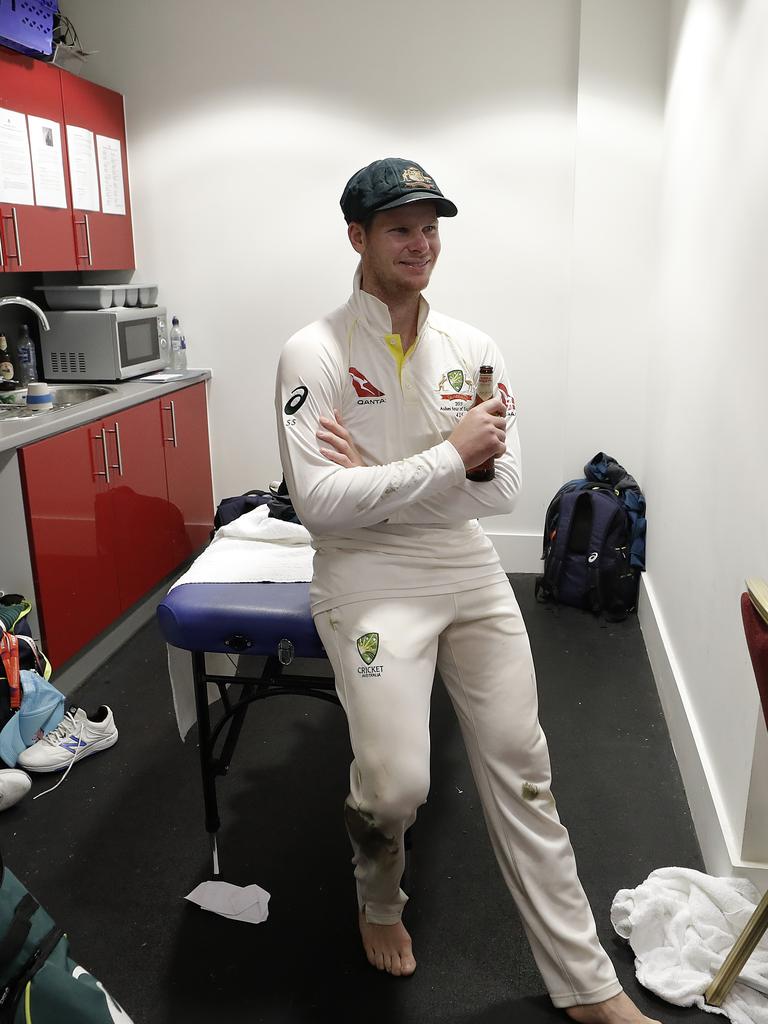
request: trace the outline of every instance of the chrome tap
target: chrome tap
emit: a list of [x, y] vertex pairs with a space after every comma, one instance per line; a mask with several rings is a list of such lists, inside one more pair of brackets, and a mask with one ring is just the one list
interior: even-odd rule
[[21, 296], [2, 296], [0, 299], [0, 307], [11, 304], [15, 304], [23, 306], [33, 311], [38, 318], [43, 329], [47, 331], [51, 329], [45, 313], [39, 306], [32, 301]]

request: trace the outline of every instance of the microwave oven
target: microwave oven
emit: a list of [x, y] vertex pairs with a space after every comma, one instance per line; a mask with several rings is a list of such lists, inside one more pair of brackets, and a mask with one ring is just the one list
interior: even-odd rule
[[166, 309], [156, 306], [151, 308], [119, 307], [97, 310], [68, 310], [52, 311], [47, 314], [51, 330], [40, 332], [44, 377], [48, 381], [121, 381], [165, 369], [164, 352], [168, 351]]

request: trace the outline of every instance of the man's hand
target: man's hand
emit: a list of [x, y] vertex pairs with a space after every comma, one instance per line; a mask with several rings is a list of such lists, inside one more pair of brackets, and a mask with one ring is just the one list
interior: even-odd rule
[[316, 432], [317, 438], [322, 442], [331, 446], [331, 448], [319, 448], [320, 453], [336, 464], [344, 468], [350, 468], [364, 466], [365, 464], [342, 421], [340, 410], [334, 409], [334, 419], [323, 417], [319, 418], [320, 428]]
[[506, 453], [506, 402], [498, 395], [493, 398], [474, 407], [464, 414], [458, 425], [448, 438], [457, 450], [466, 468], [469, 469], [480, 464], [490, 457], [498, 457]]

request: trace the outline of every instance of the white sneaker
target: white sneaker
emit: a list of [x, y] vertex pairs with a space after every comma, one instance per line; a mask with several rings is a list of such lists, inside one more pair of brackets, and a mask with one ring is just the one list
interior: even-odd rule
[[82, 708], [70, 707], [60, 725], [21, 753], [17, 763], [26, 770], [36, 772], [54, 772], [70, 767], [75, 762], [112, 746], [117, 742], [118, 734], [111, 709], [102, 705], [91, 719]]
[[14, 768], [10, 769], [0, 770], [0, 811], [7, 809], [17, 803], [27, 794], [31, 787], [31, 779], [25, 772]]

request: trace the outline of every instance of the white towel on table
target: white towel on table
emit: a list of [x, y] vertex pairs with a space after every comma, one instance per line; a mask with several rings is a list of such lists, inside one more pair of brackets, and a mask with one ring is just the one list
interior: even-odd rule
[[206, 548], [174, 586], [187, 583], [280, 582], [307, 582], [311, 580], [313, 552], [310, 546], [310, 535], [304, 526], [269, 517], [267, 506], [261, 505], [219, 529], [210, 545]]
[[[170, 589], [183, 584], [272, 582], [311, 582], [313, 552], [308, 531], [303, 526], [269, 517], [267, 508], [264, 504], [219, 529], [211, 543]], [[178, 729], [183, 740], [196, 720], [196, 713], [190, 653], [168, 645], [168, 665]], [[235, 664], [226, 654], [211, 654], [206, 658], [208, 670], [217, 674], [234, 674]], [[219, 698], [218, 690], [212, 683], [208, 688], [210, 703]]]
[[667, 867], [653, 871], [638, 888], [619, 890], [613, 901], [610, 918], [617, 933], [628, 940], [635, 954], [636, 975], [641, 984], [671, 1003], [682, 1006], [695, 1005], [708, 1012], [725, 1014], [736, 1024], [768, 1024], [768, 938], [763, 938], [748, 961], [721, 1009], [705, 1005], [704, 994], [760, 900], [760, 894], [752, 883], [745, 878], [715, 877], [693, 870], [677, 867]]

